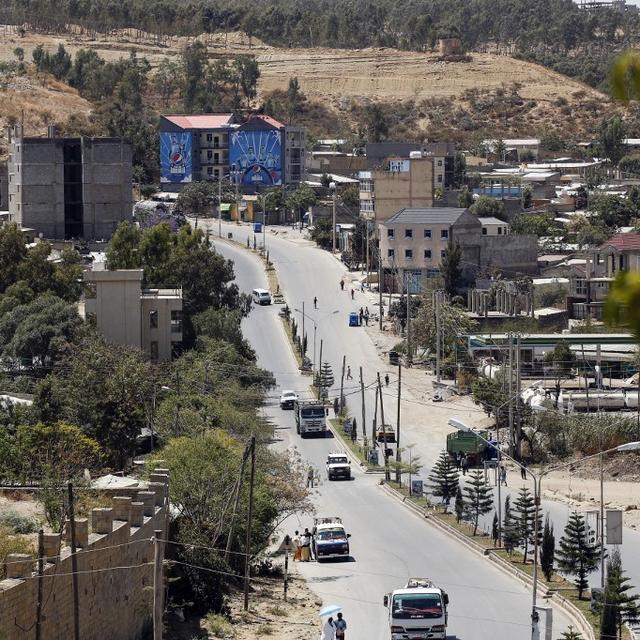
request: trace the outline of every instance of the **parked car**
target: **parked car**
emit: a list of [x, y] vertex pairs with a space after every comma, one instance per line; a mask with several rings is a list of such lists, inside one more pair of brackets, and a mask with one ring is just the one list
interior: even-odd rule
[[281, 395], [280, 400], [280, 405], [281, 409], [293, 409], [296, 401], [298, 400], [298, 395], [296, 392], [289, 390], [284, 390]]

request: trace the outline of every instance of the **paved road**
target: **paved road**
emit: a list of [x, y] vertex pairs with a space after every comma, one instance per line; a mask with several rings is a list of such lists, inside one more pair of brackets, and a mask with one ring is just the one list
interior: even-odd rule
[[[337, 284], [344, 273], [344, 266], [327, 252], [303, 242], [295, 242], [282, 236], [283, 227], [279, 227], [279, 235], [265, 234], [270, 257], [278, 269], [279, 279], [289, 306], [301, 309], [305, 300], [305, 313], [317, 322], [317, 352], [323, 339], [323, 360], [331, 363], [338, 384], [343, 354], [351, 367], [353, 380], [346, 381], [345, 391], [350, 412], [357, 417], [359, 430], [362, 429], [359, 377], [359, 366], [364, 367], [366, 420], [370, 429], [376, 395], [372, 386], [376, 371], [388, 370], [389, 366], [382, 362], [371, 339], [365, 331], [347, 326], [348, 313], [368, 304], [369, 298], [356, 291], [352, 302], [350, 294], [351, 283], [347, 282], [343, 293]], [[416, 443], [415, 451], [429, 469], [442, 447], [440, 439], [430, 438], [423, 425], [409, 425], [405, 429], [403, 443]], [[633, 584], [640, 590], [640, 532], [625, 528], [623, 532], [623, 544], [620, 548], [624, 567]], [[543, 514], [549, 513], [558, 541], [561, 536], [572, 508], [564, 503], [544, 500], [542, 504]], [[386, 420], [394, 425], [397, 405], [394, 385], [397, 378], [392, 374], [392, 385], [384, 394]], [[223, 236], [231, 231], [236, 239], [244, 243], [248, 237], [252, 243], [254, 235], [249, 225], [223, 224]], [[511, 493], [513, 502], [521, 485], [517, 473], [511, 472], [509, 480], [509, 489], [502, 494]], [[313, 349], [313, 323], [307, 321], [306, 329], [309, 339], [309, 355]], [[600, 585], [600, 575], [597, 571], [590, 575], [590, 583], [594, 586]], [[480, 522], [486, 530], [490, 530], [492, 513]], [[313, 309], [313, 296], [318, 298], [318, 310]], [[212, 225], [212, 232], [217, 235], [217, 222]], [[246, 286], [250, 289], [256, 284], [247, 281]], [[263, 236], [258, 234], [257, 241], [261, 245]], [[579, 493], [579, 479], [576, 479], [576, 492]], [[455, 416], [457, 411], [452, 407], [450, 415]], [[598, 504], [594, 503], [593, 510], [598, 510]], [[532, 481], [527, 484], [533, 492]], [[334, 387], [334, 395], [339, 395], [338, 390]]]
[[[296, 565], [325, 603], [341, 603], [350, 626], [349, 638], [353, 640], [387, 640], [388, 632], [382, 598], [383, 594], [401, 585], [409, 576], [428, 576], [446, 589], [451, 597], [449, 639], [469, 640], [491, 638], [498, 640], [523, 640], [529, 637], [530, 592], [513, 579], [503, 574], [483, 559], [423, 522], [420, 518], [384, 494], [377, 485], [379, 477], [365, 475], [355, 468], [352, 482], [322, 482], [315, 499], [319, 515], [340, 515], [351, 535], [352, 558], [350, 562]], [[279, 307], [255, 307], [243, 324], [244, 334], [256, 350], [259, 364], [275, 373], [279, 389], [290, 388], [303, 393], [308, 390], [308, 379], [300, 376], [277, 314]], [[322, 470], [327, 453], [338, 448], [333, 439], [300, 439], [295, 433], [293, 415], [278, 408], [276, 391], [265, 412], [273, 421], [282, 447], [298, 447], [305, 459]], [[218, 242], [216, 247], [224, 256], [234, 260], [237, 281], [242, 291], [265, 286], [266, 279], [258, 259], [239, 248]], [[566, 628], [567, 620], [556, 610], [554, 639]], [[311, 520], [290, 521], [290, 529], [308, 526]], [[289, 264], [292, 269], [305, 269], [302, 265], [291, 258]], [[287, 277], [280, 277], [286, 287]]]

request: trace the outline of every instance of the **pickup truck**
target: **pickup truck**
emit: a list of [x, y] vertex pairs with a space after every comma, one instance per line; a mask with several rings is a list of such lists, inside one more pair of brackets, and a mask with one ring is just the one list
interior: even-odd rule
[[329, 453], [327, 459], [326, 464], [326, 468], [328, 480], [334, 480], [339, 478], [343, 478], [349, 480], [351, 477], [351, 470], [350, 463], [347, 457], [344, 453]]

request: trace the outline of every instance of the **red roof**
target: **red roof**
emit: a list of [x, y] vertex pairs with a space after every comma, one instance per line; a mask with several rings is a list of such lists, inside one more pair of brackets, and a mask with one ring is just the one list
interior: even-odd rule
[[267, 115], [256, 114], [251, 116], [249, 120], [256, 119], [262, 120], [264, 122], [278, 129], [284, 127], [284, 124], [278, 121], [272, 117]]
[[610, 247], [620, 251], [640, 251], [640, 233], [618, 233], [601, 245], [598, 249], [602, 250]]
[[226, 113], [218, 114], [186, 115], [168, 115], [164, 116], [167, 120], [184, 129], [214, 129], [224, 127], [231, 123], [234, 114]]

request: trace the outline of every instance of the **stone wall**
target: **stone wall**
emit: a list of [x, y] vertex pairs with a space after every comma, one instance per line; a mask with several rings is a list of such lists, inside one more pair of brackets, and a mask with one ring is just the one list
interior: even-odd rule
[[[91, 519], [76, 518], [76, 526], [80, 637], [84, 640], [134, 640], [141, 637], [152, 625], [154, 570], [154, 531], [160, 530], [166, 540], [168, 516], [168, 474], [166, 470], [157, 469], [151, 476], [148, 489], [137, 493], [135, 500], [128, 496], [114, 496], [110, 508], [92, 509]], [[46, 534], [44, 541], [46, 561], [43, 580], [42, 640], [73, 639], [74, 627], [71, 548], [62, 541], [59, 534]], [[35, 637], [38, 576], [33, 571], [36, 566], [35, 558], [11, 553], [6, 560], [7, 579], [0, 581], [0, 635], [3, 640], [30, 640]], [[69, 526], [65, 534], [66, 543], [70, 541]]]

